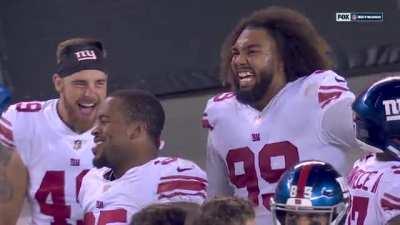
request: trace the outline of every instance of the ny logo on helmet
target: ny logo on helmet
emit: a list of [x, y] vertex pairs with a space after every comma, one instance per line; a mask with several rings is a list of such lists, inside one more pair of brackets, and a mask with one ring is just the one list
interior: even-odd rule
[[87, 60], [96, 60], [97, 58], [97, 57], [94, 51], [92, 50], [85, 50], [81, 51], [75, 52], [75, 54], [77, 58], [78, 61]]
[[400, 99], [396, 99], [394, 100], [385, 100], [382, 102], [385, 108], [385, 112], [386, 118], [387, 121], [400, 120]]

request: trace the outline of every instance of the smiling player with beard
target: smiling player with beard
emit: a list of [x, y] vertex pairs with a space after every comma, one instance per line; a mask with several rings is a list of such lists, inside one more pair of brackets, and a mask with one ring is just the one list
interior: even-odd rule
[[20, 102], [11, 106], [4, 112], [0, 121], [0, 139], [3, 145], [15, 149], [12, 153], [14, 155], [16, 168], [8, 177], [10, 184], [15, 178], [21, 182], [17, 185], [10, 187], [8, 198], [0, 198], [0, 205], [5, 203], [9, 206], [5, 211], [16, 212], [12, 214], [0, 213], [0, 221], [9, 221], [5, 224], [14, 224], [21, 209], [24, 196], [26, 194], [31, 208], [32, 218], [30, 223], [39, 225], [58, 224], [79, 224], [83, 216], [82, 211], [77, 201], [77, 192], [80, 186], [81, 179], [92, 165], [93, 154], [91, 150], [94, 144], [90, 131], [95, 121], [97, 108], [106, 95], [108, 77], [105, 71], [105, 51], [101, 42], [97, 40], [84, 38], [73, 38], [60, 43], [57, 49], [57, 70], [53, 77], [53, 81], [55, 88], [59, 94], [59, 98], [45, 101]]
[[174, 157], [158, 157], [161, 133], [165, 123], [165, 114], [161, 104], [152, 94], [139, 90], [122, 90], [110, 94], [101, 105], [98, 112], [96, 124], [93, 133], [96, 145], [93, 149], [95, 156], [92, 162], [96, 168], [91, 169], [83, 179], [79, 199], [85, 214], [85, 225], [100, 225], [112, 223], [114, 225], [129, 224], [133, 214], [153, 203], [160, 203], [173, 202], [186, 210], [194, 209], [205, 200], [206, 196], [207, 181], [205, 172], [194, 163], [188, 160]]
[[341, 174], [346, 174], [357, 156], [358, 151], [352, 151], [357, 145], [352, 125], [352, 116], [351, 105], [355, 95], [349, 91], [345, 79], [331, 70], [331, 62], [328, 55], [330, 49], [328, 45], [318, 33], [308, 19], [296, 11], [280, 7], [271, 7], [256, 12], [240, 21], [226, 40], [221, 51], [221, 75], [224, 83], [230, 86], [232, 92], [222, 93], [209, 100], [203, 115], [203, 126], [209, 129], [207, 148], [207, 171], [209, 182], [209, 197], [224, 195], [233, 195], [250, 199], [255, 207], [257, 224], [272, 224], [269, 206], [269, 199], [274, 194], [275, 186], [283, 172], [298, 162], [307, 159], [317, 159], [331, 163]]

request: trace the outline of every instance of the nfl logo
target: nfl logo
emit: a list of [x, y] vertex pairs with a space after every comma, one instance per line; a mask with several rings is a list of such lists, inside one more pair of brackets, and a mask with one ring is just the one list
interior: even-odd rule
[[73, 149], [75, 150], [79, 150], [82, 146], [82, 141], [80, 140], [75, 140], [74, 142]]

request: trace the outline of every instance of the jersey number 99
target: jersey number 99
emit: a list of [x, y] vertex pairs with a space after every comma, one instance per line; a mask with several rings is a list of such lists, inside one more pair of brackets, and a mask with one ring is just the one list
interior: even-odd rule
[[[271, 184], [276, 183], [284, 172], [289, 168], [299, 162], [299, 156], [297, 148], [293, 144], [288, 141], [278, 142], [264, 145], [258, 155], [258, 166], [261, 177], [263, 180]], [[229, 174], [230, 181], [238, 188], [246, 188], [248, 192], [248, 197], [257, 207], [259, 204], [258, 196], [260, 192], [256, 170], [257, 165], [255, 165], [255, 153], [248, 147], [243, 147], [241, 148], [233, 149], [229, 150], [226, 158]], [[263, 193], [261, 196], [264, 207], [269, 210], [270, 206], [270, 197], [272, 197], [274, 193]], [[274, 163], [277, 160], [284, 162], [284, 167], [278, 168], [273, 168]], [[239, 163], [243, 165], [243, 172], [241, 174], [237, 174], [235, 168]]]

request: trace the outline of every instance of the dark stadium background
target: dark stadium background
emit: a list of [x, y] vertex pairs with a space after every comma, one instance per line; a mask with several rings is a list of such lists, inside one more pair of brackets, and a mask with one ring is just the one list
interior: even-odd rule
[[[15, 100], [44, 99], [55, 95], [50, 78], [55, 69], [55, 47], [58, 42], [67, 38], [79, 36], [90, 36], [102, 39], [107, 47], [110, 61], [111, 77], [111, 89], [123, 87], [137, 87], [146, 88], [159, 95], [167, 95], [175, 93], [216, 87], [218, 83], [215, 77], [217, 71], [219, 48], [225, 36], [232, 28], [240, 17], [248, 14], [255, 9], [277, 4], [291, 7], [299, 10], [309, 17], [334, 48], [340, 59], [341, 66], [344, 71], [350, 67], [350, 54], [380, 46], [395, 45], [400, 42], [399, 15], [399, 0], [362, 0], [320, 1], [305, 0], [299, 1], [281, 1], [252, 0], [244, 1], [212, 0], [71, 0], [2, 0], [0, 10], [0, 49], [3, 65], [15, 94]], [[334, 13], [343, 11], [374, 12], [384, 12], [384, 23], [336, 23]], [[367, 59], [368, 62], [360, 62], [359, 66], [381, 64], [380, 60]], [[353, 73], [344, 73], [349, 77]]]

